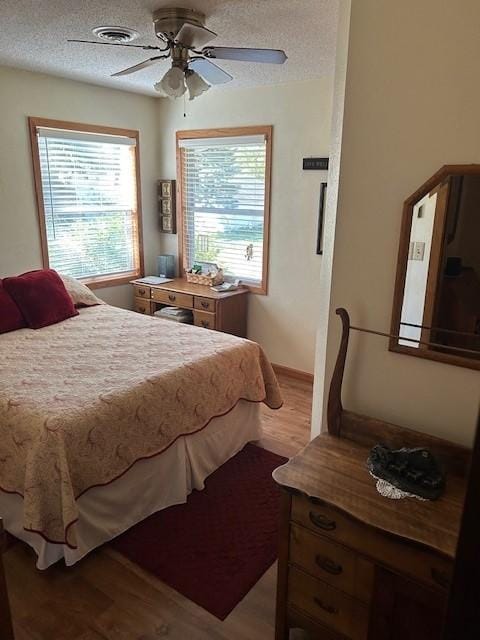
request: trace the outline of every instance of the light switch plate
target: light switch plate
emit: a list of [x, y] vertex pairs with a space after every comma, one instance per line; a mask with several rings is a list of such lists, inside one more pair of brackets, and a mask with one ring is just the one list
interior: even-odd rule
[[424, 260], [425, 248], [425, 242], [414, 242], [413, 245], [413, 253], [412, 258], [413, 260], [422, 261]]

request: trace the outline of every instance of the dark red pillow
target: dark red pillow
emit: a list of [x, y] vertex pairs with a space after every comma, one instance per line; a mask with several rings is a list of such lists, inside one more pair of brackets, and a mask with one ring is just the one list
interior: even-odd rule
[[0, 280], [0, 334], [27, 327], [24, 317], [13, 299], [2, 285], [2, 280]]
[[57, 272], [51, 269], [26, 272], [20, 276], [3, 279], [3, 286], [16, 303], [30, 328], [37, 329], [56, 323], [79, 314], [75, 308], [73, 302]]

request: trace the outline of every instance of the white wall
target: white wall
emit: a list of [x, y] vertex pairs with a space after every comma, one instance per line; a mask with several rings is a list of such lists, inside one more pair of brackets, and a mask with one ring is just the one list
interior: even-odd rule
[[[159, 108], [160, 176], [166, 179], [175, 177], [175, 130], [269, 124], [274, 126], [273, 139], [271, 225], [269, 292], [267, 296], [250, 295], [249, 308], [249, 338], [261, 343], [274, 363], [313, 373], [315, 335], [318, 319], [319, 298], [318, 283], [322, 258], [315, 254], [320, 182], [327, 178], [324, 172], [302, 170], [302, 158], [310, 155], [328, 156], [329, 150], [333, 79], [329, 77], [319, 80], [243, 90], [212, 90], [187, 106], [187, 117], [183, 117], [183, 101], [162, 100]], [[161, 252], [177, 254], [177, 236], [163, 235]]]
[[[450, 163], [480, 163], [479, 83], [472, 80], [478, 76], [480, 4], [477, 0], [464, 0], [460, 3], [434, 0], [387, 2], [375, 0], [352, 0], [346, 84], [345, 114], [341, 151], [334, 149], [338, 162], [332, 168], [332, 180], [339, 177], [339, 195], [336, 227], [327, 225], [327, 247], [335, 235], [329, 324], [325, 369], [323, 359], [325, 344], [319, 340], [317, 350], [317, 389], [323, 379], [327, 389], [338, 347], [339, 322], [334, 313], [335, 307], [346, 306], [355, 325], [389, 331], [403, 200], [443, 165]], [[471, 443], [479, 404], [480, 374], [476, 371], [389, 352], [386, 340], [377, 336], [352, 334], [344, 391], [344, 407], [463, 443]], [[322, 406], [316, 401], [312, 432], [318, 432], [322, 425]], [[330, 208], [327, 222], [333, 218]]]
[[[157, 101], [152, 98], [30, 72], [0, 67], [0, 277], [16, 274], [42, 266], [39, 230], [34, 190], [30, 143], [26, 116], [33, 116], [134, 129], [140, 130], [140, 140], [143, 213], [143, 225], [146, 269], [154, 272], [155, 256], [159, 254], [160, 236], [158, 232], [156, 208], [156, 181], [158, 177], [157, 146]], [[110, 303], [129, 308], [132, 303], [131, 288], [127, 285], [98, 290], [98, 294]]]

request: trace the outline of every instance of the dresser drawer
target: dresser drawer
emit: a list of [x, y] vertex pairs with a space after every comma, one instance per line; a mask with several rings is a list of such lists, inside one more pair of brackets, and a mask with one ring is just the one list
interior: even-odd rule
[[367, 636], [369, 615], [368, 608], [356, 600], [335, 589], [324, 582], [310, 576], [305, 573], [290, 567], [288, 582], [288, 605], [305, 612], [315, 620], [336, 631], [343, 634], [352, 640], [366, 640]]
[[215, 329], [216, 323], [216, 318], [215, 314], [202, 311], [194, 310], [193, 314], [194, 316], [194, 325], [197, 326], [209, 329]]
[[305, 528], [292, 524], [290, 531], [290, 562], [296, 565], [313, 576], [318, 578], [351, 596], [357, 598], [366, 603], [370, 602], [373, 589], [374, 565], [363, 557], [321, 536], [311, 533]]
[[140, 298], [145, 298], [150, 299], [151, 295], [151, 288], [147, 286], [139, 285], [135, 285], [133, 286], [134, 290], [134, 296]]
[[178, 293], [172, 291], [156, 289], [152, 289], [152, 298], [154, 301], [169, 305], [176, 306], [184, 308], [193, 308], [193, 296], [188, 294]]
[[200, 310], [207, 311], [205, 312], [215, 313], [216, 310], [215, 305], [215, 300], [207, 298], [195, 296], [194, 303], [194, 308]]
[[373, 559], [374, 561], [396, 570], [400, 573], [409, 575], [430, 586], [444, 591], [449, 588], [453, 566], [453, 561], [421, 549], [405, 541], [397, 540], [392, 536], [365, 525], [333, 508], [318, 501], [314, 503], [303, 496], [294, 496], [292, 500], [292, 507], [291, 516], [292, 520], [314, 532], [346, 546]]
[[134, 310], [137, 312], [142, 313], [147, 315], [151, 315], [152, 313], [150, 300], [146, 300], [142, 298], [135, 298], [134, 301]]

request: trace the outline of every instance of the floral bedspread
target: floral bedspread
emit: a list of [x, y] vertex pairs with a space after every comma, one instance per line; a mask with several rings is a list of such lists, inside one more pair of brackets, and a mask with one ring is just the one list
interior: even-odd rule
[[78, 517], [76, 499], [90, 488], [110, 483], [129, 469], [136, 461], [159, 454], [182, 435], [191, 434], [205, 427], [212, 418], [228, 413], [240, 399], [265, 403], [272, 408], [278, 408], [282, 402], [278, 384], [270, 364], [258, 344], [229, 335], [130, 312], [105, 305], [82, 309], [79, 316], [40, 330], [23, 329], [0, 336], [0, 489], [24, 496], [24, 529], [41, 534], [48, 541], [76, 546], [75, 527], [71, 527]]

